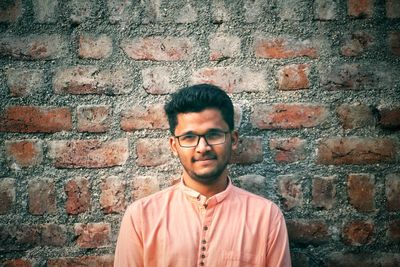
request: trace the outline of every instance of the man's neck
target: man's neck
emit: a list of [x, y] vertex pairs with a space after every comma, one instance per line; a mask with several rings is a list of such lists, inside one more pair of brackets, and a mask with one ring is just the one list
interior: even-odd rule
[[198, 192], [202, 195], [206, 197], [208, 199], [216, 194], [217, 194], [225, 190], [228, 184], [228, 178], [226, 173], [225, 173], [218, 178], [214, 183], [210, 184], [205, 184], [195, 180], [184, 173], [183, 176], [183, 181], [186, 186]]

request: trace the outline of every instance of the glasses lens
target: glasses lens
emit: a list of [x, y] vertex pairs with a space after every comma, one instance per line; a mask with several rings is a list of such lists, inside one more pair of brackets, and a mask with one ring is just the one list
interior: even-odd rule
[[212, 133], [207, 133], [205, 136], [206, 140], [209, 145], [212, 145], [221, 144], [225, 142], [225, 133], [223, 132], [210, 132]]
[[196, 146], [198, 142], [199, 136], [190, 134], [186, 135], [185, 135], [178, 137], [179, 144], [184, 147], [192, 147]]

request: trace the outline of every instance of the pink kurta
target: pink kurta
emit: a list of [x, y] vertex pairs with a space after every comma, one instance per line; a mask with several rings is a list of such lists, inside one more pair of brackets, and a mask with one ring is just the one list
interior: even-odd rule
[[278, 207], [270, 201], [236, 187], [230, 183], [224, 191], [213, 196], [207, 200], [199, 193], [187, 187], [182, 182], [152, 195], [138, 200], [129, 206], [123, 218], [116, 248], [114, 267], [131, 267], [135, 266], [156, 267], [162, 266], [181, 267], [203, 266], [222, 267], [235, 266], [239, 267], [254, 266], [291, 267], [286, 225], [282, 214]]

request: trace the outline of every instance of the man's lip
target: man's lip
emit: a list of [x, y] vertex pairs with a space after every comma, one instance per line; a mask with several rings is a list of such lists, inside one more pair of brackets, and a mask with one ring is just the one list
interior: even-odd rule
[[209, 157], [207, 158], [200, 158], [196, 159], [196, 158], [193, 160], [194, 162], [199, 161], [208, 161], [217, 159], [214, 157]]

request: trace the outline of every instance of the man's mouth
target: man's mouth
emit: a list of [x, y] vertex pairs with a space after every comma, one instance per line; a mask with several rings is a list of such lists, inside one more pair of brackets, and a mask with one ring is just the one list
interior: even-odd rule
[[214, 156], [210, 156], [212, 155], [204, 157], [193, 158], [192, 161], [192, 162], [201, 161], [205, 161], [214, 160], [218, 157]]

